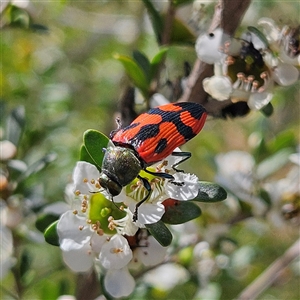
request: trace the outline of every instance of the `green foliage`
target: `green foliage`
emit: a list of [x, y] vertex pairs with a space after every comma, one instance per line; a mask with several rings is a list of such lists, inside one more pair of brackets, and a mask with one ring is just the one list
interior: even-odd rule
[[57, 228], [58, 220], [48, 226], [44, 232], [44, 237], [46, 242], [54, 246], [59, 246], [59, 239], [57, 231]]
[[104, 155], [103, 148], [106, 148], [108, 144], [109, 139], [102, 133], [98, 131], [94, 130], [88, 130], [84, 133], [83, 137], [84, 147], [85, 148], [81, 147], [80, 158], [80, 160], [91, 162], [97, 166], [97, 168], [101, 169], [102, 163], [102, 162]]
[[133, 51], [133, 57], [126, 56], [117, 54], [114, 55], [114, 58], [121, 62], [124, 67], [127, 74], [131, 80], [134, 85], [140, 90], [145, 100], [149, 100], [151, 89], [151, 82], [155, 77], [158, 71], [159, 66], [165, 57], [166, 53], [168, 49], [167, 47], [162, 47], [155, 55], [151, 61], [141, 52], [137, 50]]
[[25, 124], [25, 110], [24, 106], [19, 106], [12, 110], [12, 111], [6, 120], [6, 139], [10, 141], [16, 146], [18, 146]]
[[227, 197], [227, 193], [224, 188], [215, 183], [214, 183], [202, 181], [199, 182], [200, 186], [199, 191], [197, 197], [192, 201], [205, 202], [217, 202], [225, 200]]
[[294, 150], [291, 148], [285, 148], [278, 151], [264, 160], [258, 164], [256, 171], [257, 177], [258, 179], [262, 180], [279, 170], [288, 162], [290, 154], [292, 154]]
[[172, 235], [170, 231], [164, 223], [161, 220], [156, 223], [151, 224], [147, 224], [146, 227], [150, 233], [162, 246], [166, 247], [170, 245], [172, 241]]
[[[201, 214], [201, 210], [198, 206], [193, 203], [189, 201], [166, 200], [164, 203], [166, 211], [165, 212], [161, 220], [165, 223], [170, 224], [182, 224], [187, 222], [200, 216]], [[174, 203], [170, 203], [170, 205], [166, 206], [165, 202], [169, 201]]]
[[143, 2], [144, 4], [147, 9], [149, 15], [158, 44], [160, 44], [162, 40], [162, 33], [164, 26], [163, 20], [159, 13], [154, 6], [151, 0], [143, 0]]

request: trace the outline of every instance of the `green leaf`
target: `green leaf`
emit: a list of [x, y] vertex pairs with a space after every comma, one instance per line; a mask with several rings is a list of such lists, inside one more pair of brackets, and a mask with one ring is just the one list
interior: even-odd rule
[[47, 228], [51, 224], [59, 219], [59, 216], [54, 214], [43, 214], [39, 216], [38, 217], [35, 223], [36, 228], [41, 232], [44, 232]]
[[267, 49], [269, 47], [269, 43], [267, 39], [263, 33], [258, 29], [257, 28], [252, 26], [248, 26], [247, 28], [249, 32], [250, 32], [256, 35], [264, 44]]
[[172, 241], [172, 235], [171, 233], [164, 223], [161, 220], [156, 223], [152, 224], [146, 224], [146, 227], [153, 237], [164, 247], [166, 247], [170, 245]]
[[224, 188], [215, 183], [208, 182], [204, 181], [199, 181], [200, 186], [199, 191], [197, 197], [192, 201], [205, 202], [216, 202], [224, 200], [227, 198], [227, 193]]
[[260, 110], [263, 114], [264, 115], [267, 117], [269, 117], [273, 114], [274, 110], [273, 106], [270, 102]]
[[135, 61], [136, 61], [139, 66], [143, 71], [149, 82], [150, 80], [150, 62], [148, 58], [141, 52], [137, 50], [134, 50], [133, 53], [133, 57]]
[[271, 153], [274, 153], [281, 149], [288, 147], [297, 147], [297, 142], [296, 137], [293, 131], [294, 130], [288, 129], [285, 131], [279, 132], [269, 144], [268, 147]]
[[257, 179], [261, 180], [264, 179], [277, 171], [283, 167], [289, 160], [289, 156], [294, 152], [292, 148], [285, 148], [275, 153], [274, 155], [270, 156], [261, 162], [257, 167], [256, 171], [256, 175]]
[[29, 15], [26, 10], [20, 8], [16, 6], [12, 5], [11, 7], [10, 14], [11, 25], [14, 26], [26, 29], [28, 29], [30, 25], [31, 21], [31, 19]]
[[108, 144], [109, 140], [109, 138], [102, 133], [96, 130], [88, 130], [84, 132], [83, 136], [83, 140], [85, 148], [85, 149], [90, 156], [94, 164], [99, 168], [101, 168], [104, 155], [103, 148], [106, 148]]
[[26, 171], [20, 175], [17, 181], [20, 182], [32, 175], [40, 171], [46, 167], [46, 166], [52, 162], [57, 158], [57, 154], [55, 153], [49, 153], [28, 167]]
[[260, 198], [270, 207], [272, 203], [272, 201], [269, 194], [266, 190], [262, 189], [260, 189], [259, 194]]
[[142, 68], [138, 65], [136, 61], [130, 57], [122, 55], [116, 54], [115, 53], [114, 58], [120, 61], [123, 65], [127, 74], [133, 82], [133, 83], [136, 87], [140, 89], [141, 92], [145, 98], [148, 98], [149, 90], [149, 81], [146, 76]]
[[194, 1], [195, 0], [174, 0], [172, 1], [175, 6], [177, 6], [177, 7], [182, 5], [186, 5]]
[[164, 23], [162, 18], [159, 13], [155, 8], [150, 0], [143, 0], [143, 2], [145, 6], [147, 9], [152, 25], [158, 44], [160, 44], [162, 40], [162, 34], [164, 26]]
[[[80, 149], [80, 161], [84, 161], [92, 164], [95, 165], [95, 162], [89, 154], [85, 146], [83, 144]], [[101, 169], [100, 167], [96, 165], [96, 166], [100, 171]]]
[[21, 255], [20, 262], [20, 275], [22, 279], [26, 276], [26, 274], [31, 268], [32, 263], [33, 259], [30, 253], [27, 249], [24, 249], [24, 250]]
[[181, 224], [187, 222], [200, 216], [201, 214], [201, 209], [196, 204], [189, 201], [181, 201], [175, 200], [169, 199], [171, 200], [165, 200], [163, 203], [165, 207], [165, 212], [161, 220], [165, 223], [170, 224]]
[[176, 17], [173, 21], [171, 36], [170, 40], [171, 44], [183, 44], [194, 45], [195, 41], [196, 41], [196, 37], [192, 32], [182, 21], [177, 18]]
[[155, 55], [152, 59], [151, 61], [150, 72], [150, 78], [153, 79], [157, 72], [160, 64], [164, 58], [169, 48], [167, 47], [162, 47]]
[[59, 246], [59, 237], [57, 232], [57, 228], [58, 220], [57, 220], [47, 227], [44, 233], [44, 237], [46, 242], [50, 244], [55, 246]]
[[11, 113], [8, 117], [6, 123], [6, 139], [10, 141], [16, 146], [18, 146], [19, 141], [25, 125], [25, 110], [24, 106], [17, 106]]

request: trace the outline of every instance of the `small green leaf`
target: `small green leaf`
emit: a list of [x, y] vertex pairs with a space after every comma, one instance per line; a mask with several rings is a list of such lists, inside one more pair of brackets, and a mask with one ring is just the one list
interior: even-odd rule
[[227, 193], [224, 188], [215, 183], [214, 183], [202, 181], [199, 182], [200, 186], [199, 191], [197, 197], [192, 201], [205, 202], [216, 202], [224, 200], [227, 198]]
[[266, 190], [262, 189], [259, 191], [259, 195], [260, 197], [267, 205], [268, 206], [270, 207], [272, 203], [272, 201], [269, 194]]
[[139, 66], [143, 71], [149, 82], [150, 80], [150, 62], [148, 58], [141, 52], [137, 50], [133, 51], [133, 57], [135, 61], [136, 61]]
[[49, 33], [49, 28], [47, 26], [40, 24], [30, 24], [30, 29], [34, 31], [35, 32], [43, 34], [45, 34]]
[[20, 182], [32, 175], [40, 171], [46, 167], [46, 166], [52, 162], [57, 158], [57, 154], [55, 153], [49, 153], [28, 167], [26, 171], [20, 175], [17, 181]]
[[269, 47], [269, 43], [267, 39], [263, 33], [258, 29], [257, 28], [252, 26], [248, 26], [248, 31], [254, 34], [262, 41], [266, 48], [268, 48]]
[[297, 147], [297, 142], [296, 137], [293, 130], [289, 129], [288, 129], [285, 131], [279, 132], [269, 144], [268, 147], [271, 153], [274, 153], [281, 149], [288, 147]]
[[36, 228], [41, 232], [44, 232], [47, 228], [51, 224], [59, 219], [59, 216], [54, 214], [41, 214], [37, 219], [35, 223]]
[[267, 117], [269, 117], [273, 114], [274, 110], [273, 106], [270, 102], [260, 110], [263, 114], [264, 115]]
[[257, 166], [256, 173], [257, 179], [261, 180], [271, 175], [283, 167], [289, 160], [289, 156], [293, 153], [293, 149], [291, 148], [284, 148], [275, 153], [274, 155], [270, 156], [264, 160]]
[[195, 41], [196, 41], [196, 37], [192, 32], [180, 19], [176, 18], [173, 21], [172, 31], [171, 34], [171, 38], [170, 40], [171, 44], [183, 44], [194, 45]]
[[182, 5], [186, 5], [194, 1], [195, 0], [174, 0], [172, 1], [175, 6], [177, 6], [177, 7]]
[[146, 76], [142, 68], [138, 65], [136, 61], [130, 57], [122, 55], [116, 54], [115, 53], [114, 58], [120, 61], [123, 65], [125, 69], [127, 74], [137, 88], [139, 88], [141, 92], [145, 98], [148, 98], [149, 90], [149, 81]]
[[27, 249], [24, 249], [24, 250], [21, 255], [20, 262], [20, 275], [22, 279], [23, 279], [26, 274], [31, 268], [31, 266], [33, 259], [30, 253]]
[[18, 146], [19, 141], [25, 125], [25, 110], [24, 106], [17, 106], [11, 113], [8, 117], [6, 123], [6, 139], [13, 143], [16, 146]]
[[55, 246], [59, 246], [59, 237], [57, 232], [57, 228], [58, 220], [57, 220], [47, 227], [44, 233], [44, 237], [46, 242], [50, 244]]
[[[92, 164], [95, 165], [95, 162], [89, 154], [85, 146], [83, 144], [80, 149], [80, 161], [84, 161]], [[96, 165], [96, 166], [100, 171], [101, 169], [100, 167]]]
[[162, 47], [155, 55], [152, 59], [151, 61], [150, 74], [150, 78], [153, 79], [157, 72], [160, 64], [164, 58], [169, 48], [167, 47]]
[[161, 220], [165, 223], [170, 224], [181, 224], [187, 222], [200, 216], [201, 214], [201, 209], [196, 204], [189, 201], [181, 201], [169, 199], [170, 200], [165, 200], [163, 203], [165, 207], [165, 212]]
[[161, 220], [156, 223], [152, 224], [146, 224], [146, 227], [153, 237], [164, 247], [166, 247], [170, 245], [172, 241], [172, 235], [171, 233], [164, 223]]
[[11, 25], [14, 26], [26, 29], [28, 29], [30, 25], [31, 21], [31, 19], [29, 15], [26, 10], [20, 8], [16, 6], [12, 5], [11, 8], [10, 14], [11, 20]]
[[159, 13], [153, 5], [151, 1], [149, 0], [143, 0], [144, 4], [147, 9], [152, 25], [158, 44], [160, 44], [162, 39], [162, 34], [164, 26], [163, 20]]
[[89, 155], [91, 158], [93, 162], [98, 168], [101, 168], [104, 155], [103, 148], [106, 148], [108, 144], [109, 140], [109, 138], [107, 137], [102, 133], [98, 131], [94, 130], [88, 130], [84, 132], [83, 136], [83, 140], [85, 148], [85, 149]]

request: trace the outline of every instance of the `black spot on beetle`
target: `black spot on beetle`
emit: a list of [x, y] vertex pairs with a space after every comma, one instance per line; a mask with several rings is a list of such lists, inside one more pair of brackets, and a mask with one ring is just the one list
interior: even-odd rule
[[160, 139], [154, 151], [155, 153], [159, 153], [163, 152], [166, 148], [168, 143], [167, 144], [167, 139], [163, 138], [161, 139]]

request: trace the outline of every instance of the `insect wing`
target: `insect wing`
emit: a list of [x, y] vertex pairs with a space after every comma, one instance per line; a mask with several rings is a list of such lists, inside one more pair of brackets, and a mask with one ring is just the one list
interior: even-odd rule
[[206, 111], [200, 104], [188, 102], [180, 103], [168, 104], [151, 109], [146, 113], [142, 114], [138, 117], [128, 126], [116, 132], [112, 138], [114, 144], [133, 147], [146, 165], [150, 165], [165, 158], [172, 153], [175, 148], [180, 146], [198, 134], [204, 125], [207, 115]]

